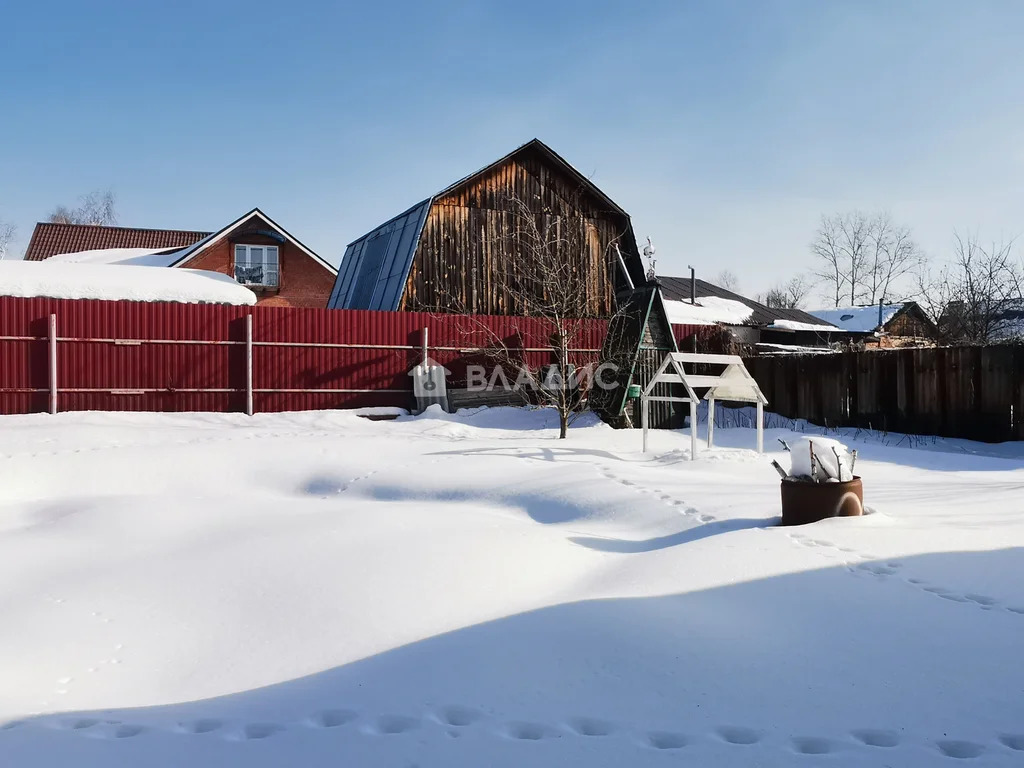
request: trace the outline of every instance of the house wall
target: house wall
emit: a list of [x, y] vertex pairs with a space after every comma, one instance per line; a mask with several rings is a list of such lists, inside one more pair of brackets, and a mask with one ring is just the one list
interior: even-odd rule
[[308, 255], [288, 240], [283, 242], [263, 234], [255, 234], [256, 230], [276, 230], [268, 223], [257, 216], [253, 219], [210, 245], [196, 256], [178, 267], [217, 271], [234, 277], [234, 244], [241, 243], [255, 245], [275, 245], [279, 247], [280, 272], [278, 288], [259, 289], [249, 286], [257, 293], [259, 306], [277, 306], [307, 308], [325, 308], [336, 274]]
[[901, 313], [884, 326], [885, 332], [892, 336], [899, 336], [925, 338], [933, 338], [935, 334], [933, 326], [921, 316], [919, 310], [911, 309]]
[[572, 272], [581, 283], [583, 316], [606, 317], [612, 314], [616, 290], [627, 287], [620, 274], [613, 245], [617, 243], [628, 263], [640, 264], [629, 219], [580, 187], [579, 181], [551, 165], [538, 153], [524, 152], [453, 192], [435, 199], [427, 216], [404, 291], [400, 310], [465, 312], [514, 316], [525, 312], [507, 287], [514, 281], [536, 279], [536, 274], [510, 275], [509, 249], [517, 247], [511, 236], [518, 220], [511, 199], [525, 203], [542, 227], [561, 216], [582, 212], [586, 221], [580, 238], [586, 243], [585, 251], [567, 254]]

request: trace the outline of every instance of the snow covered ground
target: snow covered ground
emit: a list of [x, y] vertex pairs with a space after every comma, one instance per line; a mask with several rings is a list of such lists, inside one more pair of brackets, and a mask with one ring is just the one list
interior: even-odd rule
[[344, 411], [260, 416], [67, 413], [0, 419], [0, 765], [25, 766], [568, 766], [906, 766], [1024, 764], [1024, 449], [946, 441], [846, 440], [859, 451], [869, 517], [779, 528], [778, 478], [746, 428], [715, 431], [720, 447], [689, 463], [685, 433], [654, 432], [652, 454], [640, 454], [640, 434], [589, 423], [556, 440], [552, 413], [494, 409], [454, 417], [438, 414], [374, 423]]

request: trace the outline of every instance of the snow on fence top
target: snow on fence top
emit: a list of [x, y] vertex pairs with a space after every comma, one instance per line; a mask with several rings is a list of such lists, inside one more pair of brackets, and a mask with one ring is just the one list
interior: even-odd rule
[[254, 305], [257, 299], [255, 294], [226, 275], [212, 271], [185, 269], [152, 269], [148, 267], [101, 264], [1, 261], [0, 266], [0, 296], [77, 299], [124, 300], [131, 301]]
[[738, 301], [712, 296], [704, 296], [697, 299], [698, 303], [694, 305], [686, 301], [672, 300], [664, 300], [670, 323], [684, 325], [714, 325], [718, 323], [733, 324], [742, 324], [750, 318], [753, 312], [752, 308]]
[[177, 253], [185, 249], [179, 248], [164, 248], [160, 249], [140, 248], [108, 248], [53, 255], [46, 260], [50, 263], [72, 263], [168, 267], [178, 259]]
[[885, 324], [903, 308], [904, 304], [882, 305], [882, 320], [879, 324], [879, 309], [877, 305], [872, 306], [811, 310], [810, 314], [826, 322], [831, 323], [843, 331], [852, 332], [868, 333], [876, 330], [879, 326]]

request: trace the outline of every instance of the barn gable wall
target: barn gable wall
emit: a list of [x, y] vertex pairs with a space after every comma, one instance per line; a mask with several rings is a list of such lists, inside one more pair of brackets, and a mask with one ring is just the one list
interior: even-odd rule
[[535, 149], [527, 149], [434, 198], [422, 229], [399, 309], [509, 315], [523, 311], [504, 287], [508, 283], [499, 275], [508, 268], [507, 251], [519, 200], [544, 224], [569, 214], [583, 213], [587, 250], [573, 267], [584, 275], [586, 316], [607, 318], [614, 310], [616, 291], [627, 287], [617, 263], [616, 244], [632, 270], [643, 272], [628, 216], [610, 206], [586, 184]]

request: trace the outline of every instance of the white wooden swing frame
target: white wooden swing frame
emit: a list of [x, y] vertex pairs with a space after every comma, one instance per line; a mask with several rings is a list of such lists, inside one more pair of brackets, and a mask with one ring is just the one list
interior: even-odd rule
[[[641, 423], [643, 438], [643, 452], [647, 452], [648, 440], [649, 402], [688, 402], [690, 414], [691, 461], [697, 457], [697, 404], [701, 398], [696, 394], [696, 390], [706, 390], [704, 397], [708, 402], [708, 447], [713, 448], [715, 399], [756, 403], [757, 452], [763, 454], [763, 410], [768, 401], [738, 355], [728, 355], [672, 352], [666, 355], [653, 377], [641, 394]], [[686, 396], [664, 396], [651, 394], [656, 385], [665, 383], [681, 385], [685, 390]], [[709, 375], [686, 373], [685, 365], [725, 365], [724, 370], [720, 374]]]

